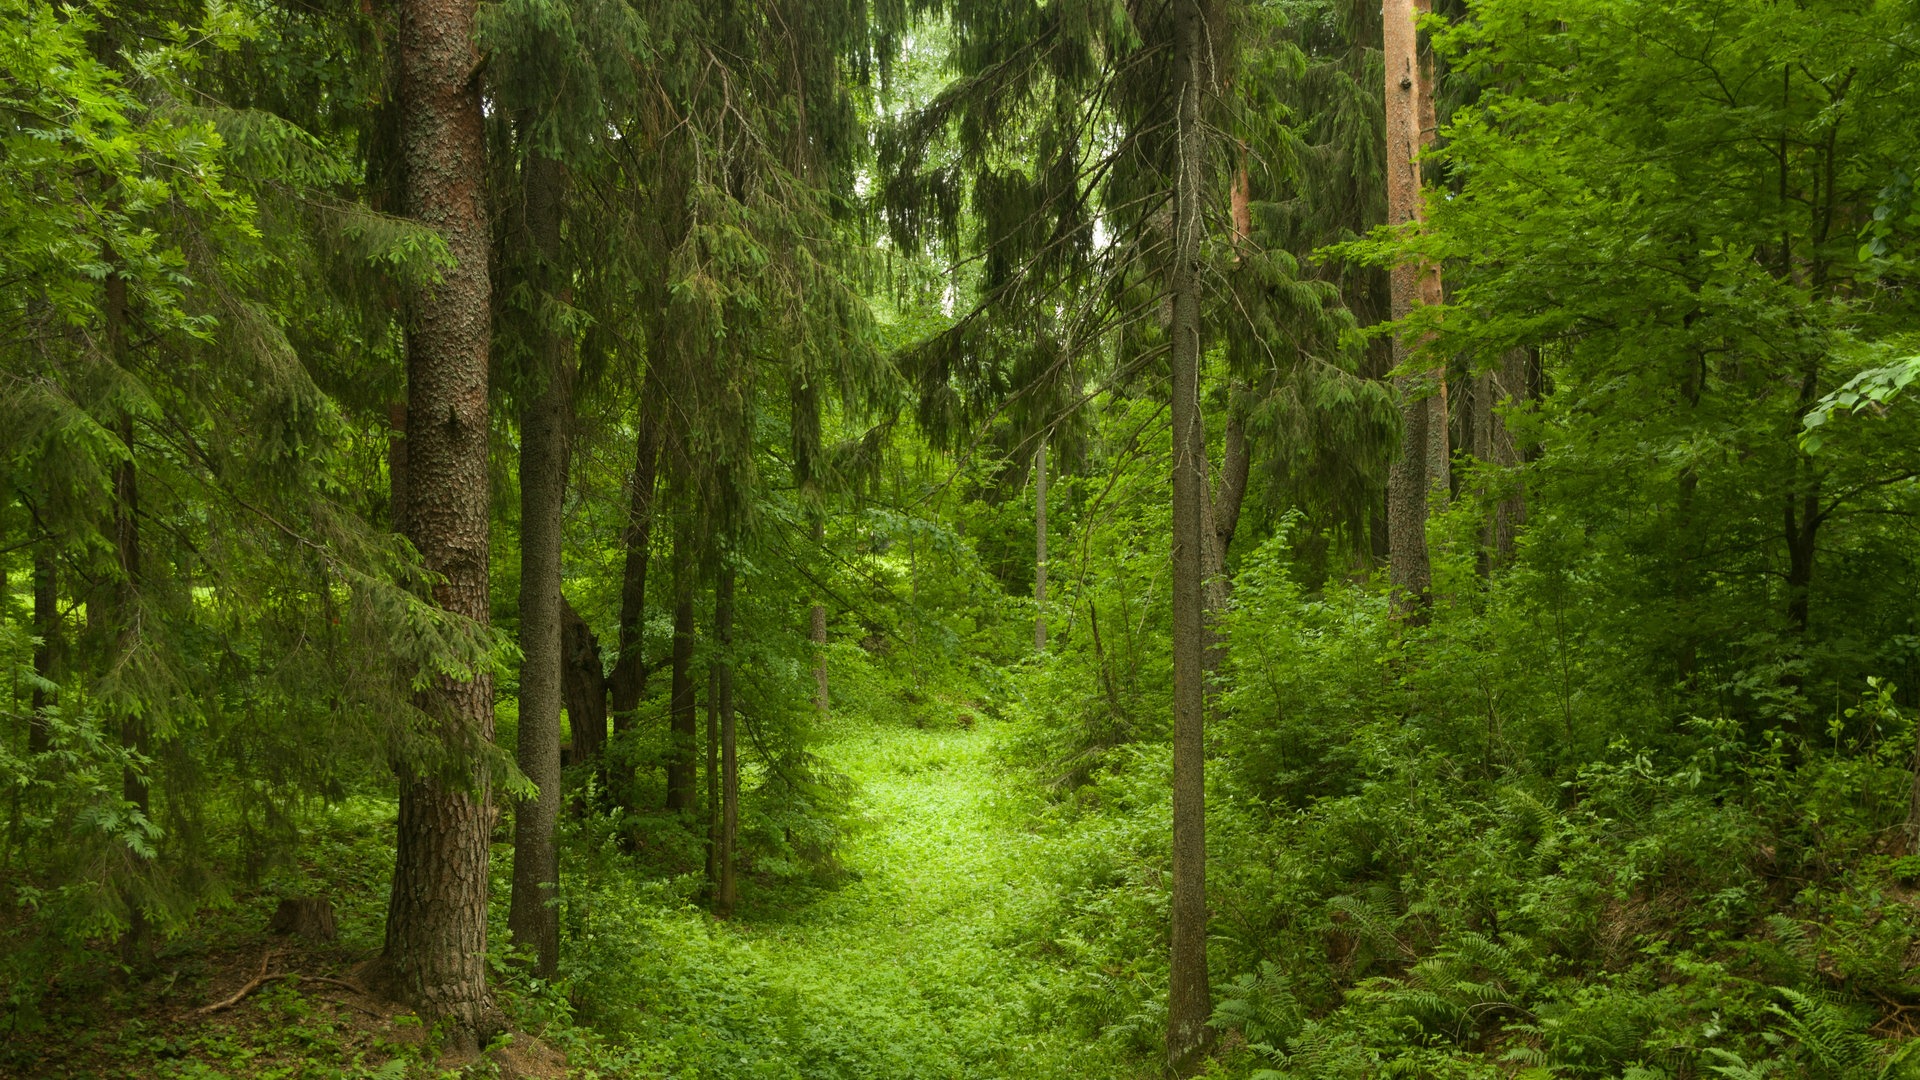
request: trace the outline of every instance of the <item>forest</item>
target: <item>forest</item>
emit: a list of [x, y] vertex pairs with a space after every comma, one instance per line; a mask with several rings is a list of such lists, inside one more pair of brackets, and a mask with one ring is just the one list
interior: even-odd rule
[[1920, 0], [0, 0], [0, 1077], [171, 1080], [489, 1077], [711, 1080], [1920, 1080], [1920, 378]]

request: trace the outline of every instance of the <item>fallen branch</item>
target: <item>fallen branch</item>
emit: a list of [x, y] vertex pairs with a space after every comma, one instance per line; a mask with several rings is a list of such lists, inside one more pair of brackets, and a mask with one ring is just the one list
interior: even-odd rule
[[344, 980], [328, 977], [296, 974], [292, 978], [336, 986], [358, 994], [365, 995], [369, 992], [364, 988], [354, 983]]
[[267, 969], [274, 954], [270, 949], [263, 957], [260, 972], [229, 997], [219, 1002], [214, 1003], [196, 1010], [194, 1015], [202, 1016], [227, 1009], [239, 1003], [270, 979]]

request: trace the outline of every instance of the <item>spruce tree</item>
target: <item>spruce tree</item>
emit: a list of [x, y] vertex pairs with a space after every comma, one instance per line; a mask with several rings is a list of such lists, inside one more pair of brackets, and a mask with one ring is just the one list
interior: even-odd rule
[[[438, 280], [412, 290], [407, 331], [406, 534], [436, 579], [433, 595], [442, 609], [484, 628], [488, 622], [490, 305], [486, 149], [474, 37], [475, 5], [467, 0], [408, 0], [398, 6], [396, 99], [403, 210], [412, 219], [432, 227], [445, 241], [449, 261]], [[478, 667], [437, 675], [419, 695], [425, 738], [395, 762], [400, 784], [395, 862], [385, 940], [376, 977], [402, 1000], [448, 1024], [455, 1045], [478, 1046], [497, 1026], [486, 980], [488, 860], [493, 782], [483, 750], [493, 736], [492, 670]]]

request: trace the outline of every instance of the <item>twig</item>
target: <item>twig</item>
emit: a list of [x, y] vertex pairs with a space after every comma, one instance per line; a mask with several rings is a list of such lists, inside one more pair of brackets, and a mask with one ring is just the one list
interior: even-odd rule
[[268, 969], [273, 953], [270, 949], [263, 957], [260, 972], [229, 997], [223, 1000], [196, 1010], [194, 1015], [202, 1016], [227, 1009], [239, 1003], [269, 979]]
[[361, 995], [365, 995], [369, 992], [364, 988], [354, 983], [344, 980], [320, 976], [295, 974], [294, 979], [325, 984], [342, 988]]

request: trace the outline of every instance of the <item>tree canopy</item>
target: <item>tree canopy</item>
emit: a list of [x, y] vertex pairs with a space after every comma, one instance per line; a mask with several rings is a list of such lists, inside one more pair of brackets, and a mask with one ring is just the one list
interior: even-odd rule
[[974, 1077], [1894, 1078], [1915, 1073], [1920, 943], [1920, 422], [1919, 10], [1911, 0], [1129, 0], [386, 0], [348, 5], [0, 0], [0, 1073], [27, 1075]]

